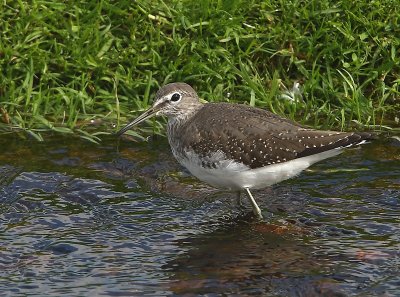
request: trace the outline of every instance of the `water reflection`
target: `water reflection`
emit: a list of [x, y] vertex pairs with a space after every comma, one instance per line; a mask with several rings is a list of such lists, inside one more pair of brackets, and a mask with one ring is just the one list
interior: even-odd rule
[[180, 255], [161, 268], [171, 272], [171, 280], [170, 289], [177, 294], [205, 294], [209, 293], [241, 295], [265, 295], [278, 293], [283, 296], [317, 296], [329, 294], [333, 296], [341, 296], [340, 287], [330, 275], [330, 263], [323, 258], [315, 255], [315, 247], [301, 243], [302, 234], [301, 230], [290, 226], [283, 230], [265, 223], [246, 223], [240, 220], [231, 222], [229, 226], [224, 226], [210, 233], [179, 241], [178, 245], [183, 249], [189, 249], [185, 254]]
[[319, 296], [396, 296], [400, 283], [400, 146], [389, 141], [368, 145], [313, 167], [305, 174], [269, 189], [258, 191], [256, 196], [268, 219], [264, 222], [255, 222], [248, 213], [237, 209], [231, 194], [217, 191], [195, 180], [174, 161], [165, 141], [145, 144], [122, 143], [117, 151], [114, 141], [105, 141], [101, 146], [61, 139], [43, 143], [22, 143], [16, 140], [0, 138], [0, 289], [5, 295], [24, 296], [28, 294], [121, 296], [206, 295]]

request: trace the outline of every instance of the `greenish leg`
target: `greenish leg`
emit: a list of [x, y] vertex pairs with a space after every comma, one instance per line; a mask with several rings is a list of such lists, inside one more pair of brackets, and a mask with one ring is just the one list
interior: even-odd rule
[[243, 206], [241, 198], [241, 191], [238, 191], [237, 194], [237, 206], [240, 208], [244, 207]]
[[263, 219], [263, 217], [261, 213], [261, 211], [256, 202], [249, 189], [247, 188], [245, 188], [247, 195], [250, 201], [252, 206], [253, 212], [259, 219]]

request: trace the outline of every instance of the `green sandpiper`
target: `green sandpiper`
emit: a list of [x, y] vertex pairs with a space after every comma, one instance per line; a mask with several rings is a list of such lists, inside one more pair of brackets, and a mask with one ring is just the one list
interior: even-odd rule
[[194, 89], [186, 83], [170, 83], [159, 89], [156, 95], [153, 105], [149, 109], [116, 133], [118, 137], [134, 126], [155, 115], [162, 115], [168, 117], [167, 132], [168, 140], [174, 156], [179, 163], [185, 167], [197, 178], [215, 187], [238, 192], [245, 192], [252, 206], [253, 212], [257, 217], [262, 218], [261, 212], [250, 190], [264, 188], [295, 176], [316, 162], [338, 155], [347, 147], [363, 143], [372, 138], [372, 134], [367, 132], [347, 132], [325, 131], [306, 128], [288, 119], [279, 116], [269, 111], [241, 104], [223, 103], [202, 103]]

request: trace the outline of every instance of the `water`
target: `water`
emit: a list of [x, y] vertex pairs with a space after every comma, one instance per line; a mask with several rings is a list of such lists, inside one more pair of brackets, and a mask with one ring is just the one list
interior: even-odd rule
[[244, 212], [235, 206], [235, 195], [214, 190], [193, 178], [175, 162], [164, 139], [141, 143], [122, 141], [119, 146], [114, 139], [105, 139], [100, 146], [70, 138], [55, 138], [43, 143], [24, 141], [2, 135], [0, 141], [0, 296], [219, 296], [400, 296], [400, 143], [393, 139], [383, 139], [317, 164], [296, 178], [254, 193], [265, 217], [263, 222], [253, 221], [248, 203]]

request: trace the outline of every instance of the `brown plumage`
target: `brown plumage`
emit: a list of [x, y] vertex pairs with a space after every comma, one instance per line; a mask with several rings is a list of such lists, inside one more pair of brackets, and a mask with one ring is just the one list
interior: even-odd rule
[[[211, 103], [203, 105], [187, 122], [182, 123], [179, 135], [176, 135], [181, 143], [181, 150], [192, 150], [201, 157], [205, 157], [218, 150], [223, 152], [227, 158], [240, 162], [253, 169], [292, 160], [333, 149], [356, 144], [371, 138], [371, 134], [364, 132], [345, 132], [321, 131], [305, 128], [287, 119], [278, 116], [268, 111], [243, 105], [226, 103]], [[210, 168], [214, 164], [207, 164]]]

